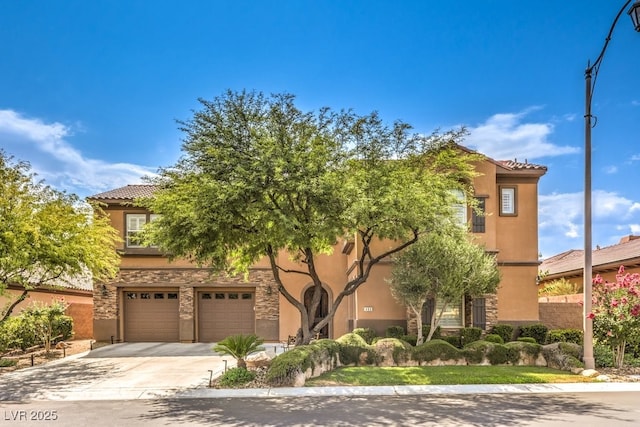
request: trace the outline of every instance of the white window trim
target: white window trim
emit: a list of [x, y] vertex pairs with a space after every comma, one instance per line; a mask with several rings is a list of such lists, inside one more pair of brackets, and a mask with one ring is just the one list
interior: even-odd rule
[[453, 208], [454, 216], [456, 224], [463, 226], [467, 226], [468, 222], [468, 212], [466, 201], [466, 197], [465, 193], [461, 190], [456, 189], [451, 191], [452, 195], [460, 202], [453, 204]]
[[500, 215], [505, 216], [517, 216], [517, 188], [514, 186], [500, 186]]
[[[131, 243], [131, 238], [136, 234], [141, 231], [146, 223], [154, 220], [160, 216], [157, 214], [139, 213], [135, 213], [125, 213], [125, 243], [127, 248], [144, 248], [149, 247], [154, 248], [158, 247], [153, 245], [149, 246]], [[137, 220], [132, 224], [130, 221], [130, 219], [137, 218]], [[134, 225], [134, 227], [130, 226]]]
[[[458, 329], [464, 327], [464, 298], [465, 297], [461, 298], [458, 306], [453, 306], [453, 304], [449, 303], [439, 322], [439, 326], [444, 329]], [[452, 323], [446, 324], [444, 323], [447, 312], [451, 312], [459, 308], [459, 312], [457, 318], [457, 325], [450, 324]], [[441, 299], [437, 299], [434, 309], [436, 313], [436, 316], [438, 316], [442, 307], [444, 303]], [[447, 319], [454, 320], [453, 315]]]

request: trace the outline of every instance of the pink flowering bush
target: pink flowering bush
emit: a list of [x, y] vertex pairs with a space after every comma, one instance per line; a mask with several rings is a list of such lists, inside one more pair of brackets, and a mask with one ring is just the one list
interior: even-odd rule
[[640, 340], [640, 274], [636, 273], [632, 274], [625, 273], [624, 266], [620, 266], [615, 282], [605, 282], [599, 274], [593, 279], [592, 310], [587, 317], [593, 319], [593, 325], [594, 337], [600, 342], [610, 346], [614, 353], [615, 359], [615, 366], [619, 368], [623, 365], [626, 345], [630, 343], [637, 344]]

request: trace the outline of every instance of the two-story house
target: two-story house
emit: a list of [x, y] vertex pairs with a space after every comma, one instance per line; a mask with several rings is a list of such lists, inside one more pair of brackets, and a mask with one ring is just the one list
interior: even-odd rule
[[[268, 341], [280, 341], [295, 334], [300, 325], [299, 312], [279, 295], [268, 264], [262, 261], [253, 266], [246, 281], [243, 277], [212, 276], [207, 269], [195, 266], [186, 261], [169, 262], [155, 247], [141, 247], [135, 237], [146, 222], [153, 220], [155, 214], [134, 206], [134, 199], [153, 195], [154, 187], [149, 185], [130, 185], [92, 196], [91, 200], [103, 203], [114, 227], [120, 230], [123, 242], [117, 249], [122, 255], [119, 275], [114, 281], [94, 284], [94, 336], [96, 340], [214, 342], [232, 334], [255, 333]], [[479, 326], [486, 329], [498, 322], [517, 324], [539, 321], [536, 279], [538, 271], [538, 239], [537, 192], [539, 178], [547, 172], [544, 166], [514, 161], [497, 161], [487, 158], [475, 165], [480, 175], [474, 179], [475, 196], [486, 215], [478, 215], [469, 208], [460, 209], [461, 220], [470, 224], [470, 231], [487, 250], [496, 254], [501, 274], [501, 282], [496, 294], [473, 299], [466, 298], [446, 311], [442, 324], [445, 329], [467, 326]], [[357, 327], [371, 327], [382, 335], [388, 326], [397, 325], [416, 329], [407, 309], [393, 298], [386, 280], [392, 267], [390, 261], [375, 266], [368, 281], [342, 303], [332, 322], [323, 332], [324, 337], [337, 337]], [[360, 250], [357, 241], [338, 241], [332, 254], [320, 256], [316, 265], [324, 282], [323, 301], [316, 315], [323, 316], [331, 299], [340, 292], [351, 274]], [[283, 275], [283, 280], [288, 290], [302, 301], [309, 301], [311, 285], [302, 275]], [[281, 254], [283, 262], [289, 262], [287, 254]]]

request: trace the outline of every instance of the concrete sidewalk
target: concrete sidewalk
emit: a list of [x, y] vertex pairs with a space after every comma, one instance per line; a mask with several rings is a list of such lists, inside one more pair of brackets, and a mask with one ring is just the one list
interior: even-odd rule
[[[616, 392], [640, 391], [640, 382], [630, 382], [559, 384], [417, 386], [351, 387], [316, 387], [249, 389], [213, 389], [208, 387], [210, 379], [224, 371], [225, 363], [230, 368], [235, 361], [212, 353], [212, 344], [142, 343], [116, 344], [30, 368], [7, 373], [0, 375], [0, 402], [119, 400], [176, 398], [282, 398], [306, 396], [391, 396], [453, 394], [502, 394], [547, 393]], [[273, 343], [269, 351], [283, 351]]]

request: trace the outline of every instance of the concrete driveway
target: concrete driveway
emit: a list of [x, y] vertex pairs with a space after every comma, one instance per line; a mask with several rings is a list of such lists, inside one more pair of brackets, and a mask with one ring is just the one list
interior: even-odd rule
[[[83, 354], [72, 356], [45, 364], [4, 374], [0, 378], [0, 401], [63, 400], [142, 399], [149, 398], [168, 397], [182, 391], [208, 387], [211, 376], [217, 377], [225, 370], [225, 361], [228, 368], [235, 366], [235, 360], [228, 356], [222, 357], [212, 351], [213, 343], [182, 344], [178, 343], [122, 343], [99, 348]], [[275, 344], [266, 344], [267, 351], [273, 352], [279, 350]]]

